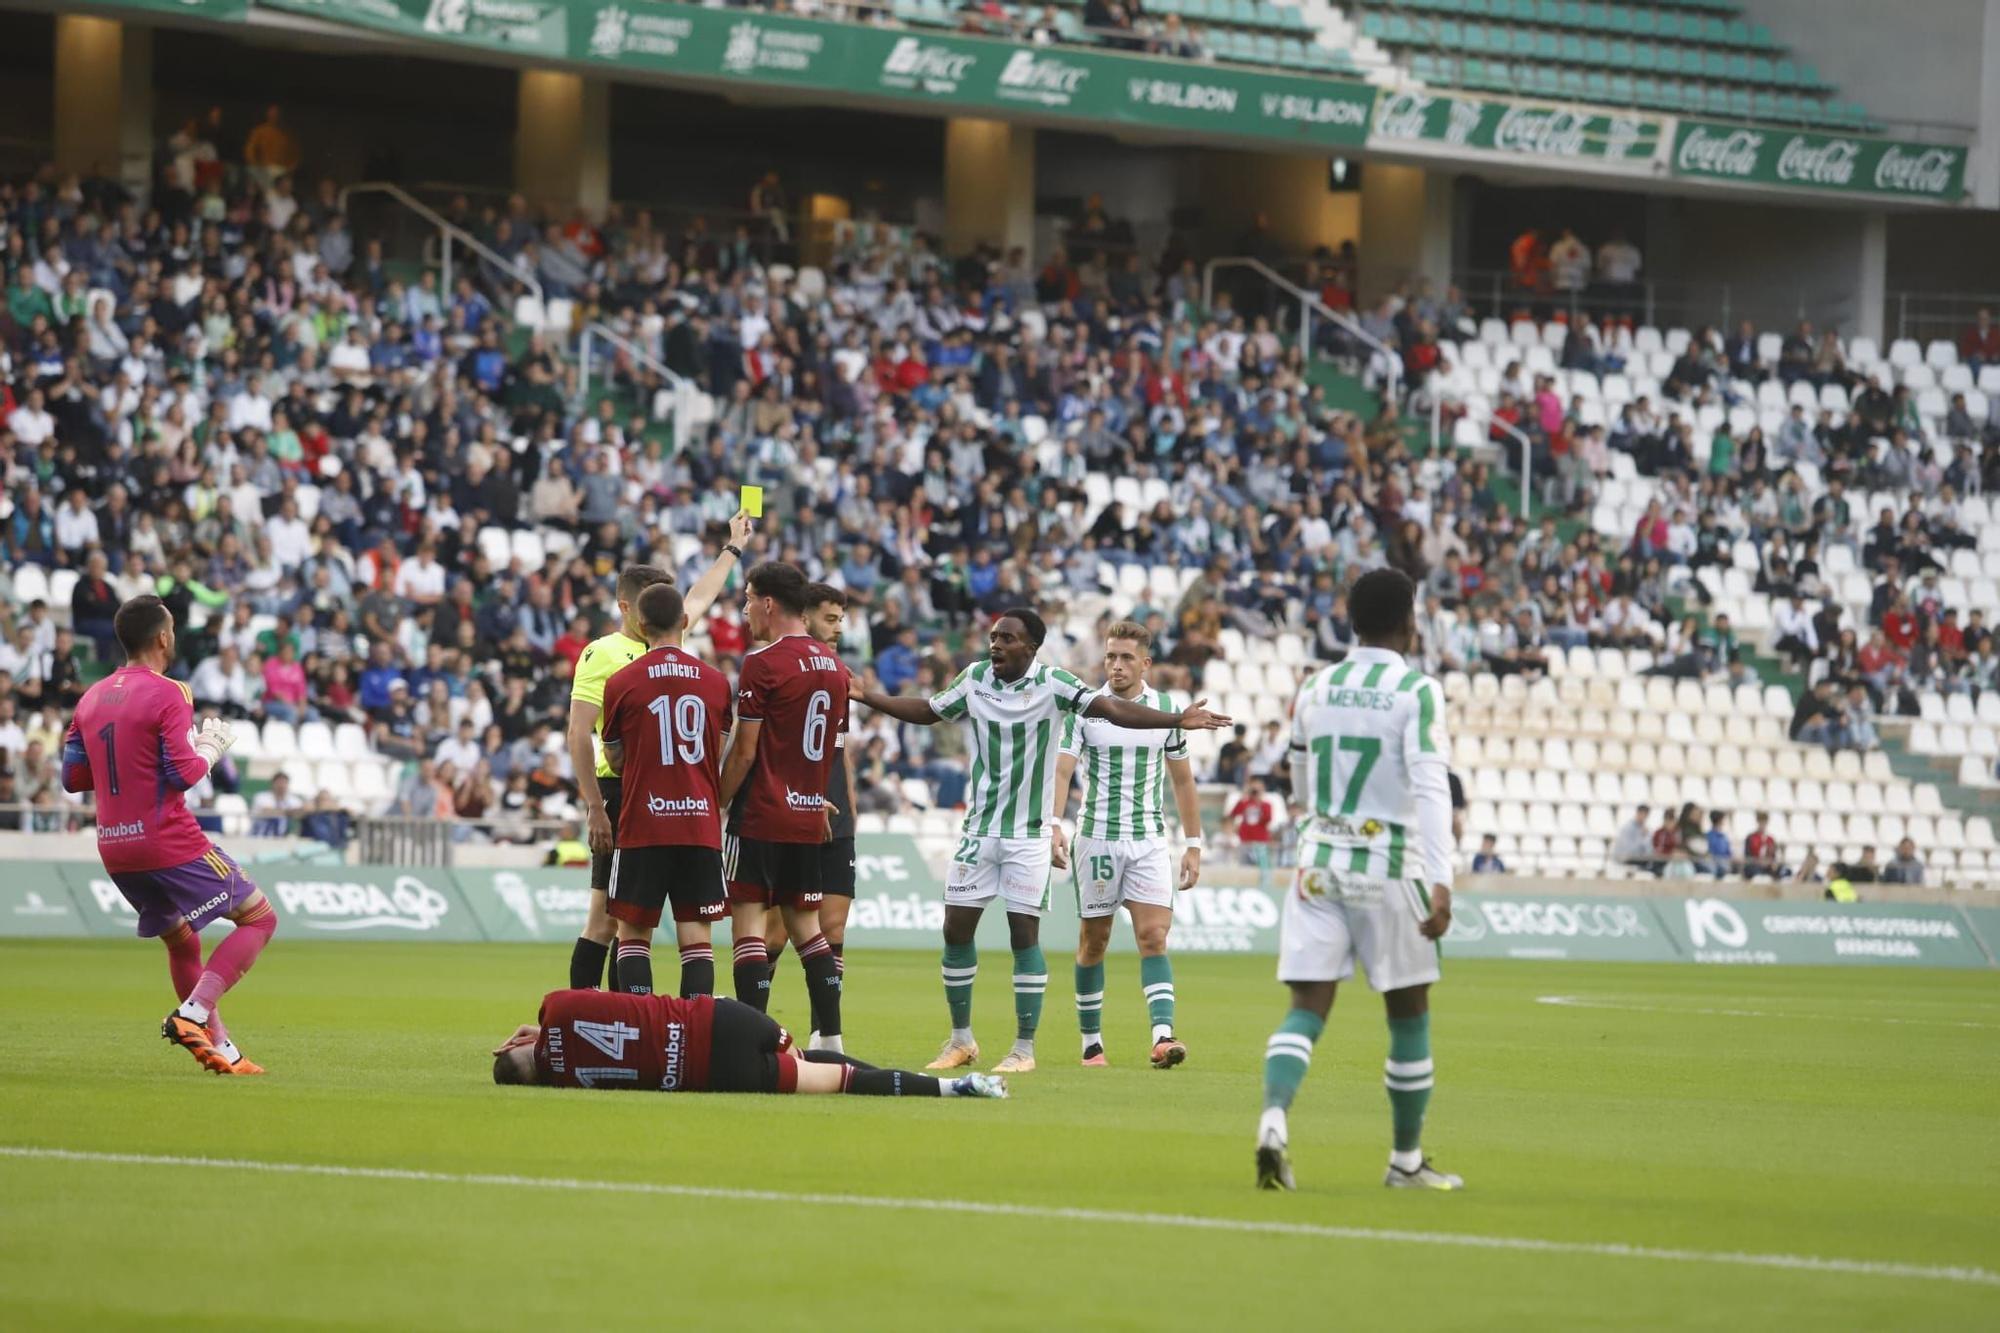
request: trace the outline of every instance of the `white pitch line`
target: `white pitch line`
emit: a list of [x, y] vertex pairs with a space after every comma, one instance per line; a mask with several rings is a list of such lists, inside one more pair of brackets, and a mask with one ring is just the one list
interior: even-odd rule
[[1961, 1020], [1905, 1018], [1850, 1013], [1824, 1014], [1725, 1008], [1635, 1004], [1564, 995], [1537, 996], [1538, 1004], [1571, 1008], [1697, 1016], [1716, 1016], [1746, 1018], [1789, 1019], [1819, 1022], [1854, 1022], [1899, 1025], [1939, 1026], [1994, 1031], [1999, 1025]]
[[0, 1157], [88, 1164], [201, 1169], [281, 1175], [834, 1207], [957, 1214], [1093, 1224], [1142, 1225], [1181, 1230], [1244, 1233], [1330, 1240], [1428, 1245], [1482, 1250], [1717, 1265], [2000, 1287], [2000, 1273], [1977, 1267], [1932, 1265], [1774, 1253], [1694, 1250], [1612, 1242], [1588, 1242], [1416, 1230], [1337, 1226], [1309, 1223], [929, 1198], [802, 1192], [411, 1169], [71, 1150], [44, 1147], [0, 1145]]

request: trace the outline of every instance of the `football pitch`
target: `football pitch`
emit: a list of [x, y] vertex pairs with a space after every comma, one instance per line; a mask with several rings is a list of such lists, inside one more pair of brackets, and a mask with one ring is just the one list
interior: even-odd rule
[[[1374, 1327], [1994, 1328], [2000, 1304], [2000, 979], [1953, 972], [1451, 962], [1434, 999], [1438, 1079], [1425, 1146], [1469, 1184], [1458, 1196], [1385, 1191], [1384, 1022], [1375, 996], [1347, 987], [1291, 1117], [1298, 1194], [1250, 1188], [1262, 1047], [1283, 1006], [1268, 958], [1184, 957], [1176, 965], [1188, 1066], [1151, 1071], [1134, 958], [1113, 955], [1105, 1011], [1113, 1068], [1079, 1069], [1066, 966], [1055, 949], [1039, 1072], [1014, 1078], [1009, 1102], [596, 1094], [491, 1086], [487, 1053], [565, 972], [567, 951], [522, 946], [325, 944], [281, 936], [223, 1011], [267, 1079], [218, 1081], [155, 1035], [169, 998], [154, 943], [0, 942], [0, 1328], [622, 1328], [1297, 1328], [1341, 1318]], [[919, 1067], [944, 1034], [935, 957], [882, 951], [849, 958], [848, 1047], [877, 1063]], [[975, 1019], [991, 1063], [1012, 1033], [1005, 953], [985, 951]], [[803, 983], [788, 955], [772, 1012], [802, 1027]]]

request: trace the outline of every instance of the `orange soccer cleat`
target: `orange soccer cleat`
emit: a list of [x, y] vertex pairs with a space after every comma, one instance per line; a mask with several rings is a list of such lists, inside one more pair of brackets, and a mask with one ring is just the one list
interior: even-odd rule
[[234, 1063], [223, 1068], [214, 1070], [217, 1074], [231, 1076], [260, 1076], [266, 1073], [265, 1069], [245, 1056], [240, 1056]]
[[1184, 1062], [1187, 1056], [1186, 1046], [1176, 1038], [1168, 1036], [1155, 1043], [1151, 1055], [1151, 1063], [1154, 1068], [1165, 1069], [1177, 1066]]
[[162, 1021], [161, 1032], [163, 1038], [187, 1050], [204, 1069], [220, 1074], [229, 1072], [231, 1064], [214, 1046], [204, 1026], [174, 1010]]

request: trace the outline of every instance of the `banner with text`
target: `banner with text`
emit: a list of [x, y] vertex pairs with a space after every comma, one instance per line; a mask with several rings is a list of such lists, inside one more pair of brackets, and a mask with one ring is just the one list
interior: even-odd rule
[[1650, 171], [1658, 156], [1665, 132], [1663, 119], [1638, 112], [1488, 99], [1459, 94], [1395, 91], [1377, 96], [1367, 146], [1391, 151], [1430, 147], [1451, 152], [1471, 150], [1555, 164], [1567, 161], [1616, 166], [1628, 164], [1635, 172]]
[[1796, 902], [1785, 901], [1735, 902], [1714, 898], [1655, 901], [1661, 920], [1687, 958], [1698, 963], [1743, 964], [1865, 964], [1975, 968], [1991, 964], [1956, 908], [1923, 904]]
[[548, 58], [562, 59], [569, 54], [569, 16], [573, 7], [569, 0], [254, 0], [258, 6], [303, 15], [329, 22], [365, 27], [417, 39], [440, 40]]
[[948, 109], [998, 113], [1014, 110], [1073, 118], [1279, 141], [1315, 148], [1359, 147], [1365, 138], [1376, 89], [1365, 83], [1167, 61], [1074, 47], [1021, 46], [1002, 41], [806, 20], [767, 14], [638, 0], [584, 0], [570, 28], [574, 59], [707, 78], [747, 79], [836, 93], [937, 103]]
[[1960, 147], [1801, 132], [1684, 119], [1679, 122], [1672, 163], [1675, 176], [1825, 191], [1884, 194], [1955, 203], [1963, 195], [1967, 151]]
[[[1917, 904], [1799, 902], [1464, 892], [1456, 896], [1453, 926], [1443, 942], [1444, 958], [1764, 964], [1855, 964], [1977, 968], [1993, 966], [2000, 946], [2000, 909]], [[588, 874], [583, 868], [465, 869], [321, 866], [282, 861], [248, 867], [283, 919], [287, 938], [567, 943], [584, 925], [589, 903]], [[856, 948], [937, 949], [943, 922], [942, 884], [910, 836], [866, 835], [857, 841], [857, 893], [849, 917], [848, 942]], [[0, 937], [132, 937], [137, 917], [101, 866], [80, 862], [12, 862], [0, 887]], [[1177, 895], [1172, 946], [1178, 952], [1276, 955], [1285, 888], [1200, 886]], [[1044, 947], [1062, 948], [1077, 932], [1076, 896], [1068, 874], [1055, 875], [1043, 929]], [[982, 920], [981, 943], [1006, 948], [1005, 913], [994, 910]], [[1113, 949], [1133, 950], [1131, 929], [1121, 921], [1112, 932]]]

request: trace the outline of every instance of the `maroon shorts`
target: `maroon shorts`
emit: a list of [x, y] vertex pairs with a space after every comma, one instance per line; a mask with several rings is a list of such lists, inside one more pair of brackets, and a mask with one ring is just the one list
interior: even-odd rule
[[791, 906], [801, 910], [817, 910], [822, 900], [822, 843], [780, 843], [727, 834], [724, 840], [724, 872], [731, 905]]
[[112, 873], [111, 880], [138, 914], [138, 937], [155, 938], [183, 922], [197, 931], [216, 919], [229, 916], [259, 889], [228, 855], [212, 847], [209, 852], [193, 861], [170, 868]]
[[659, 845], [617, 848], [611, 855], [607, 910], [614, 919], [651, 929], [659, 926], [665, 904], [672, 902], [675, 922], [711, 922], [725, 918], [727, 910], [720, 852], [710, 847]]

